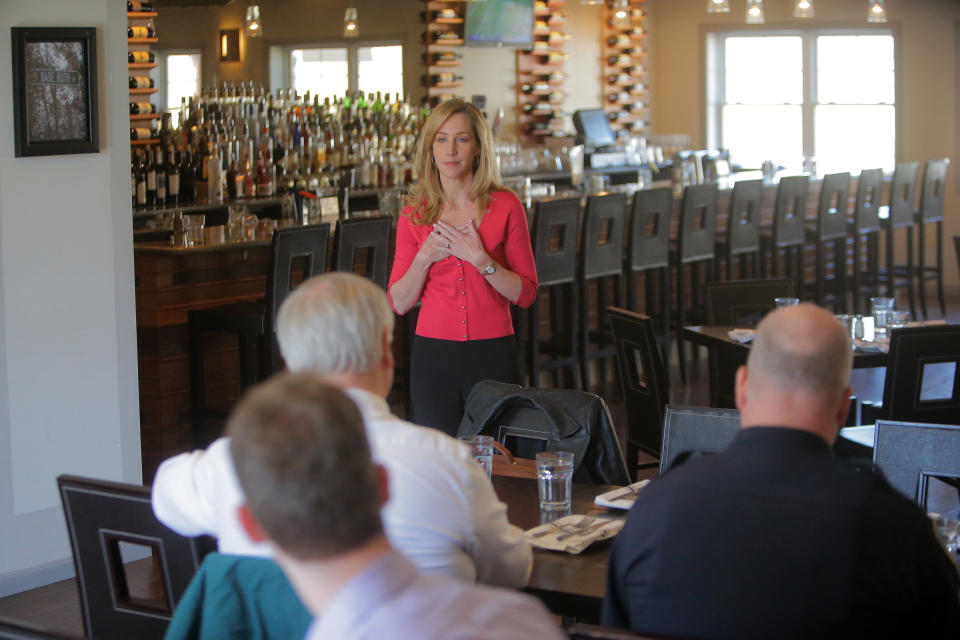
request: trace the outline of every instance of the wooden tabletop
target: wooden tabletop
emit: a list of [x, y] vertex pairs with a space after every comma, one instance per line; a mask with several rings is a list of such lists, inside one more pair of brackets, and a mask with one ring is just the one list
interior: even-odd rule
[[[610, 552], [610, 541], [594, 544], [579, 555], [535, 549], [532, 574], [525, 590], [541, 599], [550, 610], [561, 615], [575, 617], [581, 621], [595, 623], [599, 622], [605, 590], [607, 566]], [[525, 530], [554, 519], [553, 514], [540, 513], [536, 480], [499, 476], [493, 476], [493, 485], [499, 497], [508, 507], [508, 521]], [[597, 507], [593, 502], [595, 496], [614, 488], [614, 486], [573, 484], [571, 513], [580, 514], [592, 513], [612, 517], [625, 517], [627, 512]]]

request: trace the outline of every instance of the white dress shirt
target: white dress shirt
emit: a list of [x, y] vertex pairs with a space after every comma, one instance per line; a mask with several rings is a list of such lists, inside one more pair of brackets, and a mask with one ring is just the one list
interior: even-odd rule
[[[383, 398], [358, 388], [345, 391], [360, 409], [375, 460], [384, 465], [388, 472], [390, 497], [382, 512], [386, 534], [392, 545], [412, 561], [422, 573], [447, 575], [487, 584], [514, 587], [525, 585], [532, 565], [532, 552], [520, 529], [507, 523], [506, 506], [500, 502], [480, 465], [476, 463], [465, 445], [436, 430], [417, 426], [393, 416]], [[235, 474], [227, 438], [219, 438], [205, 450], [178, 455], [161, 463], [153, 482], [152, 501], [156, 517], [167, 526], [185, 536], [210, 535], [217, 537], [220, 552], [259, 556], [272, 555], [268, 544], [254, 542], [247, 536], [237, 516], [237, 509], [245, 500]]]

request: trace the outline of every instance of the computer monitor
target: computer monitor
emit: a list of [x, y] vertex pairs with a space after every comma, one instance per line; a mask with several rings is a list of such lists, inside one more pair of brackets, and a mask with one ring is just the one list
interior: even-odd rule
[[613, 145], [615, 141], [615, 136], [610, 126], [605, 112], [599, 108], [594, 109], [585, 109], [576, 111], [573, 116], [573, 122], [578, 134], [583, 137], [588, 148], [600, 148]]

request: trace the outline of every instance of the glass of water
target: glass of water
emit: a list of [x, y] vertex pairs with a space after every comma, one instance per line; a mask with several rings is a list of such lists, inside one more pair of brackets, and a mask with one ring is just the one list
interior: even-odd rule
[[571, 506], [572, 486], [572, 480], [574, 465], [574, 456], [572, 452], [553, 451], [536, 453], [536, 461], [540, 509], [544, 511], [562, 511], [569, 510]]
[[886, 297], [872, 297], [870, 300], [872, 313], [874, 317], [874, 325], [875, 337], [883, 337], [887, 335], [887, 326], [889, 317], [892, 313], [895, 301], [894, 298]]
[[474, 436], [462, 436], [458, 439], [464, 443], [469, 447], [473, 457], [483, 468], [488, 478], [491, 477], [492, 472], [493, 452], [493, 437], [484, 435], [476, 435]]
[[929, 514], [935, 524], [937, 535], [945, 546], [947, 552], [951, 554], [957, 553], [958, 545], [958, 533], [960, 533], [960, 521], [947, 515]]
[[782, 307], [797, 306], [800, 302], [799, 298], [791, 297], [778, 297], [774, 299], [775, 307]]

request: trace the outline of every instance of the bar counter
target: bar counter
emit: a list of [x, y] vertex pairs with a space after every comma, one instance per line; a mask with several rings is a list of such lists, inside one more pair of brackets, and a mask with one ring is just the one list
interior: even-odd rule
[[[190, 408], [187, 313], [191, 310], [256, 299], [264, 297], [270, 254], [269, 240], [174, 248], [159, 242], [134, 243], [142, 454], [144, 482], [151, 481], [158, 463], [168, 456], [191, 449], [192, 444]], [[207, 396], [210, 403], [227, 405], [239, 395], [239, 365], [237, 344], [233, 336], [212, 334], [208, 337], [207, 358]], [[726, 228], [726, 215], [732, 186], [737, 180], [758, 178], [759, 172], [741, 174], [721, 182], [717, 226], [718, 235]], [[771, 224], [776, 188], [776, 181], [766, 184], [760, 224]], [[815, 218], [820, 180], [811, 179], [807, 216]], [[675, 196], [672, 226], [676, 228], [680, 198]], [[666, 183], [654, 183], [651, 187], [670, 186]]]

